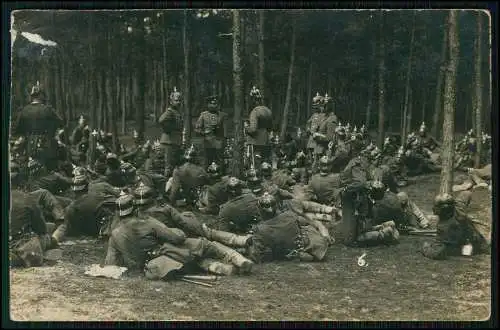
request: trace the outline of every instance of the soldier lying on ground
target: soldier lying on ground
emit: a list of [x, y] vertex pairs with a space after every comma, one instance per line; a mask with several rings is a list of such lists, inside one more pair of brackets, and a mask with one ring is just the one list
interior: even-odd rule
[[467, 255], [485, 253], [490, 250], [487, 241], [474, 226], [471, 218], [466, 214], [462, 208], [458, 206], [457, 200], [447, 193], [436, 197], [433, 208], [434, 214], [438, 217], [437, 230], [437, 236], [435, 240], [431, 242], [425, 242], [422, 247], [421, 252], [425, 257], [433, 259], [445, 259], [449, 256], [454, 256], [462, 254]]
[[64, 194], [71, 185], [71, 178], [65, 173], [61, 173], [56, 170], [52, 171], [48, 171], [46, 167], [38, 161], [32, 158], [29, 158], [27, 166], [28, 170], [28, 179], [26, 187], [26, 190], [31, 191], [39, 189], [43, 189], [47, 190], [53, 194], [60, 195]]
[[288, 169], [278, 169], [273, 171], [271, 164], [267, 163], [268, 162], [263, 162], [260, 167], [260, 172], [264, 181], [269, 182], [276, 184], [279, 188], [287, 190], [296, 183], [289, 173]]
[[369, 184], [357, 182], [351, 184], [342, 191], [342, 221], [339, 225], [340, 231], [340, 239], [345, 245], [352, 246], [367, 246], [381, 244], [389, 244], [398, 243], [399, 235], [395, 222], [388, 219], [382, 219], [375, 214], [372, 208], [372, 200], [381, 199], [380, 194], [384, 192], [385, 188], [381, 181], [376, 181]]
[[95, 237], [108, 235], [106, 230], [113, 216], [115, 207], [114, 203], [117, 197], [120, 193], [120, 189], [112, 186], [106, 182], [100, 182], [89, 184], [88, 179], [84, 171], [75, 171], [75, 175], [73, 179], [73, 188], [75, 200], [66, 208], [64, 218], [64, 223], [59, 226], [54, 233], [53, 238], [60, 243], [66, 236], [73, 236], [86, 235]]
[[491, 163], [479, 169], [469, 168], [467, 170], [468, 174], [468, 178], [460, 185], [453, 185], [453, 191], [456, 192], [485, 187], [489, 187], [491, 190], [491, 183], [489, 185], [487, 181], [491, 182], [492, 169]]
[[259, 205], [261, 216], [264, 221], [260, 222], [252, 227], [253, 236], [252, 239], [252, 244], [249, 249], [249, 257], [256, 262], [266, 262], [274, 260], [286, 260], [297, 259], [303, 261], [320, 261], [324, 259], [330, 240], [329, 236], [323, 236], [321, 231], [316, 227], [316, 223], [291, 210], [279, 212], [276, 200], [270, 194], [264, 194], [259, 200]]
[[[112, 265], [126, 266], [130, 269], [145, 269], [147, 277], [153, 279], [162, 279], [169, 271], [169, 266], [176, 263], [179, 269], [186, 264], [196, 264], [206, 270], [220, 274], [229, 275], [236, 272], [247, 273], [251, 272], [252, 262], [244, 257], [234, 250], [217, 242], [210, 241], [204, 238], [187, 238], [183, 231], [177, 228], [170, 228], [159, 221], [143, 213], [137, 216], [134, 213], [134, 199], [131, 195], [122, 194], [117, 200], [118, 211], [120, 218], [120, 223], [112, 232], [108, 245], [108, 249], [105, 264]], [[174, 212], [174, 217], [180, 216], [171, 208], [170, 212]], [[223, 259], [222, 263], [210, 258], [215, 258]]]

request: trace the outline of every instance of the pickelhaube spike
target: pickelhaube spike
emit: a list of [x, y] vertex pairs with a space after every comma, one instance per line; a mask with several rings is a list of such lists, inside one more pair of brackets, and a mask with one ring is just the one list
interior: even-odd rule
[[357, 126], [354, 126], [353, 133], [357, 133], [358, 131], [358, 130]]

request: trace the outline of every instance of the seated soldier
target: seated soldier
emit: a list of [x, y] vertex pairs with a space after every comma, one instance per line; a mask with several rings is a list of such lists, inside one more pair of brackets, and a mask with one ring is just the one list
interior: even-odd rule
[[112, 186], [106, 182], [102, 182], [94, 183], [89, 185], [88, 179], [84, 171], [76, 171], [73, 181], [73, 189], [75, 200], [66, 208], [64, 218], [64, 223], [60, 225], [52, 235], [57, 242], [61, 242], [66, 236], [85, 235], [97, 237], [105, 235], [107, 227], [114, 213], [114, 202], [120, 193], [120, 189]]
[[327, 156], [322, 156], [319, 161], [319, 173], [312, 176], [305, 190], [306, 200], [314, 201], [326, 205], [340, 207], [340, 192], [342, 187], [341, 174], [335, 173], [331, 173], [331, 163]]
[[379, 149], [375, 148], [371, 153], [371, 159], [372, 163], [369, 169], [369, 177], [371, 181], [380, 181], [393, 193], [397, 194], [399, 191], [397, 182], [396, 178], [391, 169], [388, 165], [382, 163], [382, 155]]
[[489, 251], [489, 244], [483, 235], [475, 228], [471, 218], [458, 206], [455, 199], [450, 194], [443, 194], [437, 196], [434, 202], [433, 212], [438, 217], [437, 230], [437, 236], [435, 240], [431, 242], [425, 242], [422, 247], [421, 252], [425, 257], [433, 259], [445, 259], [449, 256], [466, 255], [485, 253]]
[[[15, 188], [18, 172], [11, 170], [11, 180], [13, 184], [11, 192], [11, 208], [9, 218], [9, 257], [11, 266], [23, 266], [28, 267], [37, 266], [41, 266], [43, 262], [43, 254], [45, 250], [57, 245], [50, 237], [50, 232], [53, 231], [54, 224], [46, 223], [44, 216], [44, 211], [48, 206], [55, 206], [48, 203], [39, 203], [50, 201], [50, 198], [41, 198], [36, 194], [27, 194]], [[62, 210], [52, 207], [52, 213], [62, 212]], [[50, 197], [49, 192], [45, 191], [46, 197]]]
[[313, 222], [297, 213], [290, 210], [279, 212], [277, 202], [274, 197], [268, 194], [264, 194], [259, 199], [259, 205], [261, 216], [263, 221], [253, 226], [252, 227], [253, 236], [252, 243], [248, 251], [250, 259], [258, 263], [276, 260], [286, 260], [297, 259], [301, 261], [319, 261], [323, 260], [326, 254], [330, 240], [328, 233], [324, 234], [324, 228], [318, 229], [317, 222]]
[[293, 180], [297, 183], [304, 185], [307, 185], [310, 176], [310, 172], [308, 169], [307, 162], [307, 158], [306, 154], [302, 151], [299, 151], [296, 156], [295, 159], [296, 163], [292, 170], [291, 176]]
[[373, 209], [372, 201], [382, 199], [380, 195], [384, 193], [385, 189], [384, 185], [380, 181], [376, 181], [369, 184], [357, 182], [351, 184], [344, 189], [342, 193], [342, 222], [339, 227], [341, 239], [346, 246], [368, 246], [380, 244], [390, 244], [397, 243], [399, 239], [399, 234], [394, 221], [381, 218], [385, 215], [376, 215]]
[[266, 162], [262, 162], [260, 168], [260, 172], [265, 182], [271, 182], [275, 184], [282, 189], [288, 189], [295, 184], [295, 182], [289, 173], [288, 169], [278, 169], [273, 171], [271, 164]]
[[195, 153], [194, 146], [191, 146], [184, 156], [185, 163], [174, 169], [171, 180], [167, 183], [166, 188], [168, 194], [168, 198], [171, 204], [175, 205], [180, 197], [183, 197], [188, 205], [194, 206], [198, 199], [199, 190], [206, 184], [209, 182], [208, 175], [205, 169], [195, 163]]
[[209, 182], [201, 189], [200, 196], [197, 202], [197, 206], [199, 211], [206, 214], [218, 214], [219, 210], [219, 206], [227, 201], [228, 197], [227, 188], [229, 180], [229, 177], [225, 176], [223, 177], [222, 168], [218, 166], [214, 161], [207, 169], [208, 178]]
[[28, 179], [26, 190], [31, 191], [39, 189], [43, 189], [47, 190], [53, 194], [63, 194], [71, 185], [71, 178], [57, 171], [48, 171], [46, 167], [38, 161], [30, 157], [27, 165], [28, 171]]
[[218, 217], [215, 219], [213, 227], [217, 229], [237, 233], [247, 233], [251, 226], [253, 224], [259, 221], [259, 216], [258, 199], [252, 192], [243, 192], [243, 185], [242, 181], [234, 177], [230, 177], [228, 184], [228, 191], [229, 199], [227, 202], [220, 206]]
[[[479, 169], [469, 168], [467, 170], [468, 174], [468, 178], [460, 185], [453, 185], [453, 191], [455, 192], [464, 191], [472, 189], [488, 187], [491, 192], [491, 182], [492, 168], [490, 163]], [[490, 184], [487, 184], [489, 180]]]
[[430, 223], [428, 218], [413, 201], [410, 200], [406, 192], [400, 192], [396, 195], [401, 203], [404, 218], [402, 222], [408, 227], [419, 228], [425, 229], [429, 227]]

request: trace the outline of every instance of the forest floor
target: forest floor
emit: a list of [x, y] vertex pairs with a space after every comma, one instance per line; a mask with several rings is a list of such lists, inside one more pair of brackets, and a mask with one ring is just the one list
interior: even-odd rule
[[[10, 270], [10, 318], [17, 321], [104, 321], [189, 320], [298, 320], [374, 321], [395, 320], [485, 320], [490, 317], [491, 285], [491, 256], [456, 257], [443, 261], [435, 261], [424, 258], [417, 250], [427, 237], [403, 236], [399, 245], [374, 247], [369, 249], [347, 248], [339, 244], [330, 247], [325, 261], [317, 263], [277, 262], [255, 266], [251, 275], [220, 278], [212, 289], [184, 282], [150, 281], [139, 275], [127, 276], [119, 280], [90, 277], [83, 274], [90, 264], [100, 264], [104, 259], [106, 251], [105, 243], [76, 241], [74, 245], [63, 245], [63, 257], [54, 266]], [[404, 189], [426, 214], [430, 214], [432, 201], [438, 189], [438, 173], [417, 178], [418, 183]], [[487, 189], [474, 190], [470, 213], [491, 228], [491, 194]], [[358, 266], [357, 258], [366, 251], [367, 268]]]

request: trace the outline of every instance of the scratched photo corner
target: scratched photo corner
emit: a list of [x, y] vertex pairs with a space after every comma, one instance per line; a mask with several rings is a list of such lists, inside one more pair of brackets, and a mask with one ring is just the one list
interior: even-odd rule
[[15, 10], [11, 15], [11, 127], [9, 139], [10, 204], [9, 229], [10, 319], [14, 321], [488, 321], [491, 315], [492, 142], [491, 111], [491, 16], [485, 10], [322, 10], [162, 9], [154, 10]]

